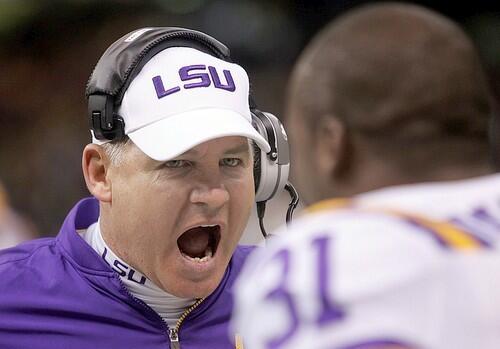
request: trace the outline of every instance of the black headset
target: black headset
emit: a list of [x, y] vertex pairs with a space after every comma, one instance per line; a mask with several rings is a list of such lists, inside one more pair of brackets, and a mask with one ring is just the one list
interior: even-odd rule
[[[126, 90], [145, 64], [157, 53], [171, 47], [189, 47], [208, 54], [225, 61], [231, 62], [229, 49], [225, 45], [208, 35], [198, 31], [175, 27], [153, 27], [139, 29], [125, 35], [113, 43], [104, 53], [99, 60], [90, 77], [86, 89], [86, 96], [88, 100], [88, 112], [90, 127], [96, 139], [106, 141], [117, 141], [125, 138], [125, 124], [123, 119], [117, 112]], [[291, 220], [293, 212], [298, 203], [298, 195], [292, 185], [288, 183], [288, 178], [290, 162], [289, 147], [286, 133], [279, 119], [270, 113], [260, 111], [250, 95], [249, 102], [254, 127], [270, 145], [271, 150], [266, 153], [256, 146], [254, 173], [256, 197], [258, 212], [262, 233], [266, 236], [262, 223], [266, 202], [285, 189], [289, 192], [292, 198], [287, 215], [287, 222]]]

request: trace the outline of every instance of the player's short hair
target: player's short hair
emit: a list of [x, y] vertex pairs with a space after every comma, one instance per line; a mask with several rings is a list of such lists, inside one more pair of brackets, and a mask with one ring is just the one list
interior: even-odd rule
[[487, 152], [488, 125], [491, 114], [491, 94], [477, 53], [472, 42], [460, 27], [445, 17], [417, 5], [387, 3], [363, 6], [335, 20], [316, 37], [301, 56], [292, 75], [289, 93], [289, 113], [296, 110], [310, 121], [310, 127], [314, 128], [316, 117], [332, 115], [340, 119], [349, 131], [360, 136], [372, 146], [381, 148], [388, 152], [396, 150], [395, 143], [410, 147], [415, 144], [440, 147], [444, 142], [474, 144], [471, 156], [480, 148]]

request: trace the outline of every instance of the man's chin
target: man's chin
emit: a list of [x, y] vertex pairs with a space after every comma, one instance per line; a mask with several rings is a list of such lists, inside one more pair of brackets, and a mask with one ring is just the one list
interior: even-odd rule
[[215, 291], [221, 280], [222, 275], [213, 275], [209, 278], [202, 280], [185, 280], [187, 279], [170, 281], [170, 285], [175, 285], [174, 287], [170, 287], [164, 288], [169, 293], [177, 297], [182, 298], [194, 298], [198, 299], [200, 298], [204, 298], [208, 296]]
[[210, 295], [217, 287], [217, 285], [213, 286], [207, 286], [195, 284], [195, 285], [185, 288], [180, 288], [173, 291], [172, 294], [173, 295], [180, 298], [195, 299], [205, 298], [206, 297]]

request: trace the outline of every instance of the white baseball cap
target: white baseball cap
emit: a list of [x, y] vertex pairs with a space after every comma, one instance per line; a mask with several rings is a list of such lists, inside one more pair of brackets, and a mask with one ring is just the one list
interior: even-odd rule
[[[182, 47], [173, 47], [160, 52], [150, 59], [130, 84], [124, 95], [118, 114], [125, 120], [125, 133], [147, 156], [159, 161], [169, 160], [208, 140], [229, 136], [242, 136], [254, 140], [259, 147], [266, 152], [270, 152], [270, 146], [253, 126], [248, 98], [249, 94], [249, 82], [247, 74], [241, 66], [220, 59], [192, 48]], [[99, 144], [105, 143], [93, 137], [93, 142]]]

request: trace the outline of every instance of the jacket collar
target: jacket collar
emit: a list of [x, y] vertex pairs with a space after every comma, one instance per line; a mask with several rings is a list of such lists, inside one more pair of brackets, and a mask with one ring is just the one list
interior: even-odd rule
[[66, 255], [76, 263], [78, 267], [82, 267], [90, 271], [99, 272], [114, 273], [111, 269], [101, 257], [95, 251], [80, 235], [76, 230], [85, 229], [98, 220], [99, 214], [99, 205], [98, 200], [92, 197], [83, 199], [74, 206], [67, 216], [62, 226], [56, 239], [59, 245], [66, 253]]

